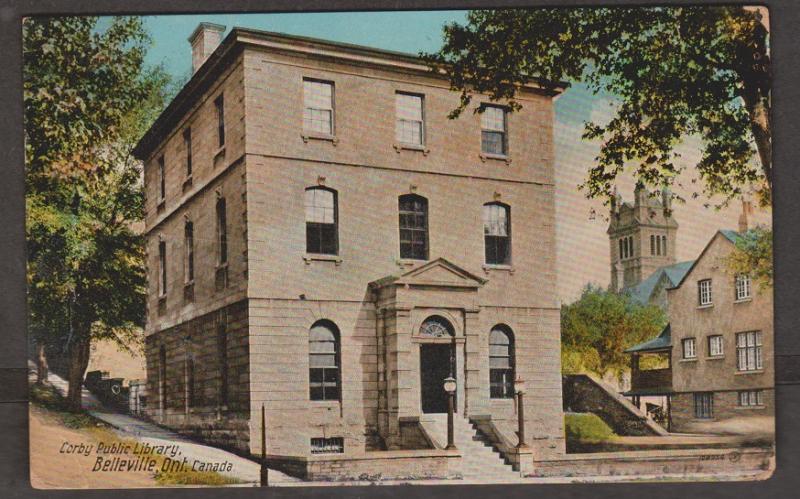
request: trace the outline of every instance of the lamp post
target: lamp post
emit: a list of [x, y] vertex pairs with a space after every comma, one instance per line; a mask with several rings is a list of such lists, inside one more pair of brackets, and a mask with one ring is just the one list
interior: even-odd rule
[[524, 418], [524, 411], [523, 396], [525, 392], [525, 381], [518, 375], [514, 382], [514, 390], [517, 396], [518, 414], [518, 440], [517, 448], [527, 448], [527, 445], [525, 441]]
[[456, 449], [454, 442], [454, 399], [456, 388], [456, 381], [452, 376], [448, 376], [444, 381], [444, 389], [448, 396], [448, 406], [447, 429], [447, 445], [444, 449], [449, 450]]

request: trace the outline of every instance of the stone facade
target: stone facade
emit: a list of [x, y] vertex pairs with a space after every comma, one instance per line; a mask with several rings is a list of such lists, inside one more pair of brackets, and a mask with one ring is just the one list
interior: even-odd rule
[[[755, 282], [750, 283], [750, 297], [737, 299], [734, 276], [726, 264], [726, 259], [734, 248], [733, 240], [739, 235], [731, 231], [719, 231], [711, 240], [680, 284], [669, 291], [669, 314], [673, 349], [671, 410], [673, 431], [684, 431], [702, 427], [706, 423], [718, 426], [726, 420], [759, 416], [767, 418], [764, 424], [772, 426], [774, 414], [774, 363], [773, 298], [771, 289], [763, 289]], [[745, 370], [737, 364], [737, 333], [760, 332], [760, 361], [757, 367]], [[696, 418], [694, 393], [713, 393], [713, 408], [710, 418]], [[761, 391], [762, 403], [749, 406], [740, 406], [738, 396], [740, 391]], [[699, 305], [698, 282], [711, 279], [711, 304]], [[722, 355], [711, 355], [709, 340], [710, 335], [722, 335]], [[687, 358], [683, 353], [683, 340], [694, 339], [696, 356]], [[771, 428], [761, 428], [768, 432]]]
[[637, 285], [662, 266], [674, 264], [677, 244], [676, 239], [678, 226], [672, 214], [670, 194], [666, 190], [660, 198], [652, 195], [644, 188], [637, 186], [633, 204], [622, 202], [621, 196], [615, 195], [612, 202], [609, 226], [607, 230], [609, 237], [611, 261], [611, 290], [620, 291]]
[[[555, 239], [552, 124], [554, 92], [531, 85], [521, 92], [522, 111], [506, 114], [506, 155], [481, 153], [481, 116], [468, 113], [453, 121], [445, 116], [459, 103], [447, 80], [433, 74], [415, 57], [334, 43], [236, 28], [206, 61], [140, 143], [135, 153], [145, 161], [146, 213], [149, 288], [147, 334], [148, 375], [152, 416], [166, 425], [260, 455], [261, 409], [265, 408], [267, 453], [274, 462], [303, 463], [305, 474], [351, 476], [358, 470], [371, 475], [388, 458], [395, 476], [416, 476], [423, 465], [410, 464], [416, 451], [422, 462], [434, 462], [433, 475], [447, 475], [448, 459], [423, 448], [414, 425], [421, 413], [422, 350], [437, 343], [451, 345], [459, 417], [488, 417], [514, 443], [515, 401], [489, 397], [489, 332], [499, 324], [512, 332], [514, 372], [526, 380], [526, 434], [536, 460], [564, 454], [560, 367], [560, 325], [555, 283]], [[307, 254], [304, 192], [314, 186], [336, 191], [337, 254]], [[339, 396], [332, 400], [310, 400], [310, 330], [322, 322], [336, 329]], [[408, 193], [427, 198], [427, 260], [400, 259], [397, 198]], [[485, 264], [483, 206], [489, 202], [511, 207], [511, 261], [501, 265]], [[304, 78], [334, 84], [334, 134], [322, 135], [303, 130]], [[395, 93], [424, 95], [424, 141], [421, 147], [406, 147], [395, 140]], [[198, 408], [185, 411], [186, 357], [213, 359], [220, 321], [228, 335], [228, 407], [219, 409], [220, 373], [213, 360], [203, 361], [193, 380]], [[311, 439], [342, 439], [342, 456], [333, 465], [312, 451]], [[423, 337], [420, 326], [432, 316], [445, 319], [452, 331], [448, 338]], [[227, 262], [221, 264], [217, 200], [225, 199]], [[193, 222], [194, 280], [187, 279], [186, 221]], [[161, 347], [166, 349], [167, 406], [158, 405]], [[166, 292], [160, 295], [160, 252], [166, 247]], [[219, 96], [224, 96], [224, 145], [219, 144]], [[188, 176], [185, 132], [191, 127], [192, 173]], [[160, 158], [164, 157], [165, 197], [160, 199]], [[213, 437], [214, 431], [236, 434], [234, 440]], [[340, 474], [335, 467], [350, 460], [354, 465]]]

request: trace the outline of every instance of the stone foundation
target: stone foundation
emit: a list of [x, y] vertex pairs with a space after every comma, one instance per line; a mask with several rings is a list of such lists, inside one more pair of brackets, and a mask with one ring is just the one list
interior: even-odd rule
[[[708, 426], [708, 430], [713, 430], [714, 426], [729, 420], [762, 417], [774, 418], [775, 412], [774, 407], [774, 388], [763, 389], [764, 406], [746, 407], [738, 406], [738, 391], [723, 391], [713, 392], [713, 418], [707, 419], [701, 419], [695, 418], [694, 405], [694, 393], [681, 393], [671, 396], [671, 423], [673, 432], [694, 432], [703, 431], [703, 427]], [[763, 432], [771, 432], [770, 428], [764, 428]]]

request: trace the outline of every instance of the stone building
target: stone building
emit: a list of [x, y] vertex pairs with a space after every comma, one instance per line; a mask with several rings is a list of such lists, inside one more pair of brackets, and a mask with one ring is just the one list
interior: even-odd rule
[[[447, 375], [456, 378], [456, 430], [471, 433], [476, 426], [518, 470], [564, 453], [561, 393], [559, 311], [556, 293], [553, 146], [553, 100], [562, 89], [527, 85], [520, 93], [523, 110], [512, 113], [501, 104], [478, 95], [485, 112], [447, 119], [460, 100], [445, 78], [430, 71], [418, 58], [400, 53], [235, 27], [222, 41], [224, 26], [202, 23], [192, 36], [194, 75], [139, 143], [134, 153], [145, 162], [148, 305], [146, 348], [150, 415], [165, 426], [244, 452], [261, 453], [261, 409], [266, 416], [266, 452], [272, 465], [306, 477], [350, 477], [377, 472], [387, 476], [454, 476], [467, 452], [444, 450], [439, 436], [447, 400], [441, 384]], [[518, 377], [526, 381], [525, 431], [530, 449], [515, 450], [517, 414], [512, 382]]]

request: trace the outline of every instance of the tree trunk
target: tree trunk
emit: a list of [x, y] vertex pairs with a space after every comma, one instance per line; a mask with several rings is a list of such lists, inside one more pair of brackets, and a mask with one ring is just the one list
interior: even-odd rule
[[68, 386], [67, 401], [68, 411], [77, 412], [82, 409], [82, 402], [81, 397], [84, 375], [88, 365], [90, 350], [90, 343], [88, 327], [83, 330], [76, 329], [77, 338], [72, 344], [69, 349], [68, 356]]
[[747, 106], [751, 120], [751, 128], [758, 152], [763, 171], [769, 188], [772, 189], [772, 170], [771, 159], [772, 155], [770, 122], [769, 109], [764, 98], [758, 98], [755, 102]]
[[37, 354], [36, 358], [37, 368], [37, 377], [36, 384], [40, 386], [46, 383], [48, 379], [49, 373], [49, 368], [46, 356], [45, 349], [45, 344], [42, 342], [37, 342]]

